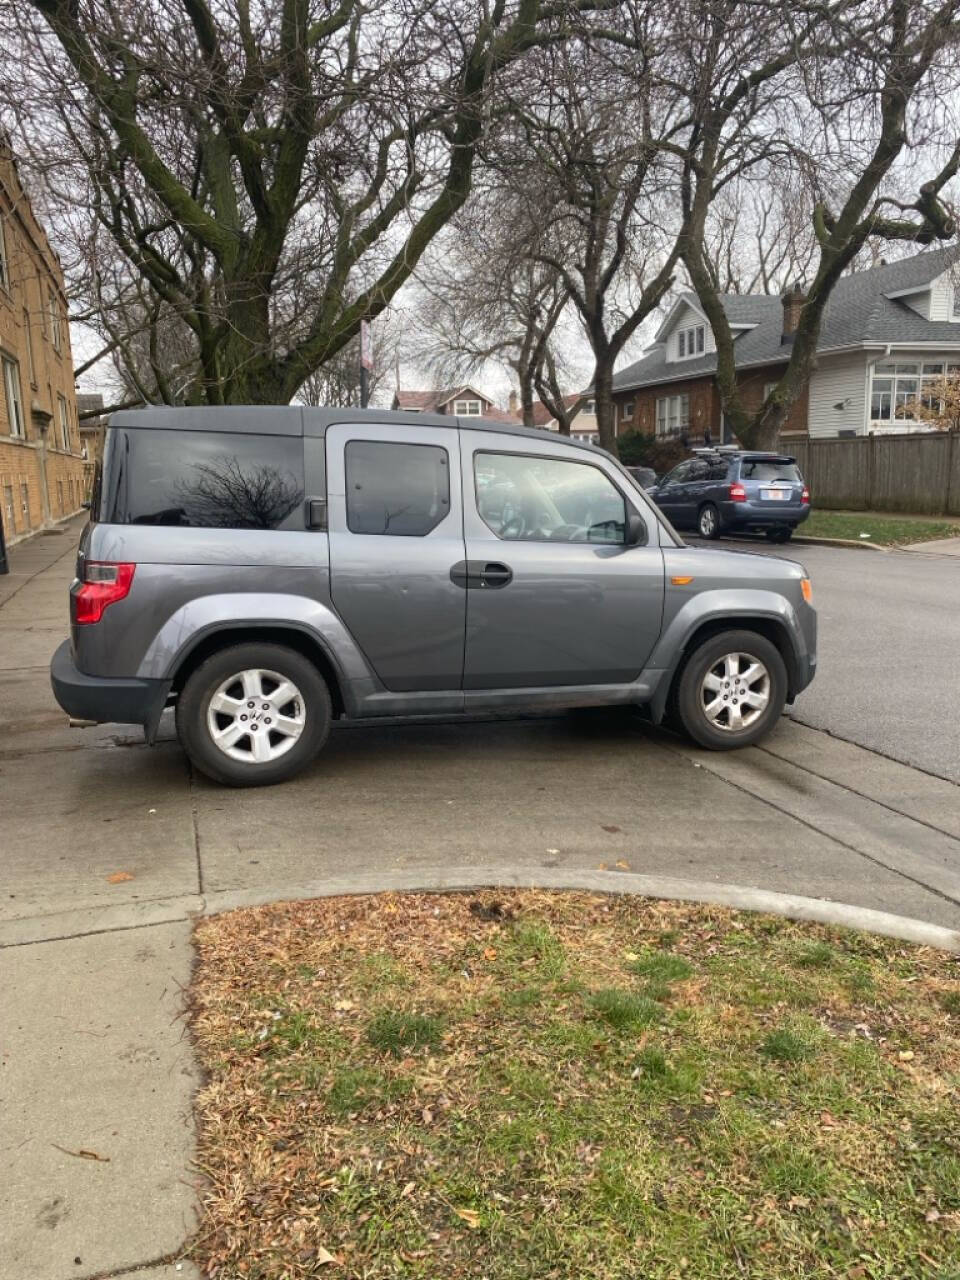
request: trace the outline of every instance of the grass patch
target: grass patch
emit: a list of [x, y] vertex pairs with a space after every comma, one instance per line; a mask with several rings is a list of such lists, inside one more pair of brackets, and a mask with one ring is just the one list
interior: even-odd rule
[[405, 1052], [427, 1048], [436, 1050], [441, 1044], [444, 1027], [440, 1018], [426, 1014], [393, 1010], [381, 1010], [371, 1019], [366, 1030], [366, 1037], [369, 1044], [378, 1050], [399, 1057]]
[[604, 988], [590, 994], [587, 999], [587, 1005], [593, 1015], [614, 1029], [623, 1032], [641, 1029], [657, 1021], [663, 1014], [662, 1008], [651, 998], [620, 988]]
[[772, 1032], [765, 1036], [760, 1046], [760, 1051], [763, 1056], [780, 1063], [796, 1063], [805, 1061], [813, 1056], [814, 1048], [809, 1042], [788, 1029], [781, 1028]]
[[[960, 522], [947, 520], [920, 520], [894, 514], [836, 512], [814, 509], [799, 530], [800, 535], [870, 541], [882, 545], [890, 545], [941, 539], [960, 536]], [[861, 539], [863, 533], [869, 534], [869, 538]]]
[[609, 1280], [769, 1280], [805, 1276], [960, 1279], [960, 1024], [955, 963], [948, 957], [893, 941], [711, 908], [585, 895], [512, 892], [497, 895], [507, 910], [473, 910], [467, 895], [405, 895], [287, 904], [213, 917], [197, 924], [198, 965], [192, 992], [192, 1032], [206, 1080], [198, 1099], [199, 1163], [209, 1178], [193, 1254], [203, 1275], [261, 1280], [333, 1275], [370, 1280], [520, 1280], [596, 1276]]

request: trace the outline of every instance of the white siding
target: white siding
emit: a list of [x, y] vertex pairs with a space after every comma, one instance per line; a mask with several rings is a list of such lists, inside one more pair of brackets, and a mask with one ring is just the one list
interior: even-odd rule
[[933, 281], [930, 288], [929, 297], [930, 301], [928, 319], [932, 321], [953, 321], [958, 318], [953, 315], [953, 300], [955, 284], [953, 271], [948, 271]]
[[705, 354], [716, 351], [716, 346], [712, 330], [701, 314], [688, 304], [684, 304], [677, 314], [672, 328], [666, 338], [666, 359], [668, 363], [677, 362], [683, 364], [685, 360], [678, 360], [677, 331], [696, 325], [704, 325], [705, 331], [704, 338]]
[[935, 318], [947, 318], [938, 316], [931, 316], [931, 290], [927, 288], [916, 293], [902, 296], [895, 300], [908, 306], [924, 318], [928, 320]]
[[[853, 430], [863, 435], [867, 373], [867, 354], [862, 352], [835, 356], [822, 356], [818, 358], [818, 366], [812, 373], [809, 386], [808, 429], [811, 437], [835, 437], [840, 430]], [[841, 411], [834, 406], [845, 401], [847, 406]]]

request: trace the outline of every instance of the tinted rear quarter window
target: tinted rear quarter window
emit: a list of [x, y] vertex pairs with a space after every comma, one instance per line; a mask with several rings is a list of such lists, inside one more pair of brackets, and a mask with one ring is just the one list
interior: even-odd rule
[[110, 428], [105, 443], [101, 485], [95, 518], [110, 523], [229, 529], [287, 530], [304, 528], [303, 442], [300, 437], [165, 430]]
[[443, 520], [450, 510], [450, 488], [449, 461], [446, 449], [438, 446], [361, 440], [347, 442], [345, 449], [346, 508], [348, 529], [353, 533], [393, 536], [426, 536]]
[[742, 459], [740, 475], [742, 480], [750, 480], [762, 482], [799, 482], [801, 477], [798, 467], [793, 463], [762, 460]]

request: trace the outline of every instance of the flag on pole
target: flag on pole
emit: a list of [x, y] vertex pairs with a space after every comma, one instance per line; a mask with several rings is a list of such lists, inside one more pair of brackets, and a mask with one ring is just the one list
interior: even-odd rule
[[361, 367], [369, 371], [372, 371], [373, 363], [369, 324], [366, 320], [362, 320], [360, 330], [361, 357], [360, 359]]

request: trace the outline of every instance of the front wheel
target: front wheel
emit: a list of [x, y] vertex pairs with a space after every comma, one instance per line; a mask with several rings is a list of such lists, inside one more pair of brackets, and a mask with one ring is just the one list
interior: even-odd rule
[[753, 744], [769, 732], [781, 715], [787, 696], [787, 678], [785, 665], [777, 648], [763, 636], [747, 631], [727, 631], [711, 637], [694, 650], [683, 668], [677, 689], [676, 709], [683, 728], [699, 745], [716, 750], [728, 750]]
[[179, 739], [193, 764], [211, 779], [229, 786], [265, 786], [287, 780], [307, 766], [326, 742], [332, 718], [331, 700], [326, 684], [314, 664], [295, 650], [276, 644], [246, 643], [221, 650], [207, 659], [189, 676], [177, 701], [176, 722]]
[[708, 540], [716, 539], [720, 532], [720, 520], [719, 513], [715, 505], [708, 503], [701, 508], [698, 518], [698, 531], [701, 537]]

